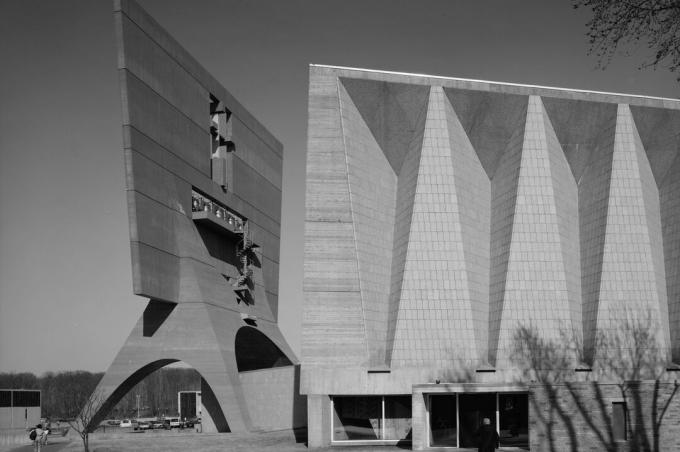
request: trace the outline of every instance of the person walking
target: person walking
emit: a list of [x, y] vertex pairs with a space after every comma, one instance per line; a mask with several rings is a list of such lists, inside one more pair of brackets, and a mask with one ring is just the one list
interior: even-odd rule
[[36, 433], [35, 437], [33, 440], [34, 452], [41, 452], [42, 447], [42, 443], [44, 432], [42, 428], [42, 424], [37, 424], [35, 429], [35, 433]]
[[477, 430], [476, 435], [478, 443], [478, 452], [491, 452], [495, 451], [499, 444], [499, 436], [495, 429], [491, 426], [491, 422], [489, 418], [484, 418], [481, 427]]

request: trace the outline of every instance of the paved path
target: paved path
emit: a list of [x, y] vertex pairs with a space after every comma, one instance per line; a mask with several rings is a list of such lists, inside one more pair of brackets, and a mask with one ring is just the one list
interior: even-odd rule
[[[71, 441], [70, 439], [66, 438], [60, 438], [49, 442], [48, 444], [42, 446], [41, 451], [44, 452], [57, 452], [61, 450], [67, 446]], [[34, 447], [31, 443], [27, 445], [18, 447], [10, 450], [9, 452], [33, 452]]]

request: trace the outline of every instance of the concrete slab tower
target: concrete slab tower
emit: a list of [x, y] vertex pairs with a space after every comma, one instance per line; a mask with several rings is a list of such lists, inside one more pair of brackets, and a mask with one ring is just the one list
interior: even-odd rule
[[204, 430], [231, 431], [284, 429], [305, 424], [304, 401], [298, 394], [298, 369], [295, 357], [277, 326], [282, 163], [283, 149], [279, 141], [154, 20], [134, 0], [116, 0], [114, 16], [123, 111], [123, 130], [134, 293], [149, 299], [146, 309], [94, 393], [102, 402], [93, 426], [138, 382], [159, 367], [181, 360], [201, 373]]

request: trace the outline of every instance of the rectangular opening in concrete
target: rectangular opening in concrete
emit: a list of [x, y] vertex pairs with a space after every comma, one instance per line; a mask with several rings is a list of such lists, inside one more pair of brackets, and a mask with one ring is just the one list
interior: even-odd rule
[[429, 394], [427, 398], [429, 436], [428, 447], [477, 448], [481, 429], [485, 418], [489, 419], [490, 426], [499, 434], [499, 446], [529, 450], [529, 436], [528, 395], [524, 393], [508, 393], [488, 392], [470, 393], [456, 392]]
[[332, 406], [332, 442], [338, 444], [380, 443], [385, 444], [393, 444], [410, 443], [412, 435], [412, 412], [410, 395], [395, 395], [393, 396], [333, 396], [331, 400]]
[[500, 447], [512, 447], [529, 448], [528, 401], [528, 394], [499, 394], [499, 425]]
[[430, 445], [434, 447], [458, 447], [458, 441], [457, 394], [438, 394], [436, 395], [431, 395], [429, 403], [430, 407], [429, 423], [430, 425]]

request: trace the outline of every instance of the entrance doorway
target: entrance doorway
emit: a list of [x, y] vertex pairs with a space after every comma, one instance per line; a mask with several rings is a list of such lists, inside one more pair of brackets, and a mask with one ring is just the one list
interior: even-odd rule
[[524, 393], [446, 393], [444, 394], [429, 394], [429, 445], [433, 447], [450, 447], [477, 448], [477, 432], [482, 424], [484, 418], [488, 418], [499, 434], [501, 447], [515, 447], [527, 449], [529, 445], [528, 426], [528, 395]]
[[529, 444], [528, 425], [528, 398], [526, 394], [499, 394], [499, 422], [500, 445], [508, 447], [519, 447], [528, 448]]
[[477, 439], [476, 434], [484, 418], [489, 418], [492, 426], [496, 426], [496, 394], [492, 393], [482, 393], [478, 394], [460, 394], [459, 398], [460, 408], [459, 406], [460, 422], [460, 442], [459, 447], [477, 447]]
[[457, 396], [453, 394], [430, 395], [430, 414], [429, 418], [430, 426], [430, 445], [442, 447], [457, 447], [458, 443], [457, 404], [456, 405]]

